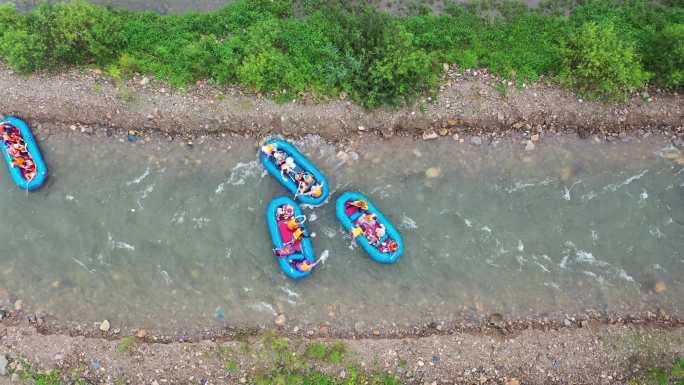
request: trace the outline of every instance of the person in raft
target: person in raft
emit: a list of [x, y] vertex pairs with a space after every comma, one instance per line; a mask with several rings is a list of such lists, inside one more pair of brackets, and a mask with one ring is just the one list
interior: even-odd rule
[[36, 166], [29, 153], [19, 130], [15, 127], [3, 121], [5, 119], [4, 115], [0, 115], [0, 128], [2, 132], [2, 139], [8, 153], [12, 159], [11, 163], [11, 167], [18, 167], [21, 171], [23, 177], [30, 182], [36, 176]]
[[315, 198], [319, 198], [323, 192], [323, 186], [320, 184], [316, 184], [314, 176], [310, 173], [303, 170], [298, 170], [293, 158], [288, 156], [284, 151], [278, 150], [276, 144], [273, 143], [262, 146], [261, 150], [267, 155], [273, 158], [276, 167], [280, 170], [282, 178], [286, 181], [289, 176], [297, 185], [297, 191], [294, 196], [309, 196]]
[[322, 194], [322, 185], [318, 184], [314, 184], [315, 180], [313, 175], [311, 173], [301, 170], [294, 174], [294, 180], [298, 185], [297, 193], [295, 194], [295, 198], [298, 196], [310, 196], [314, 198], [319, 198]]
[[[301, 251], [301, 239], [312, 236], [303, 229], [302, 224], [305, 220], [305, 216], [295, 217], [294, 213], [294, 209], [291, 205], [287, 204], [278, 208], [276, 212], [276, 217], [279, 223], [285, 223], [288, 230], [292, 232], [292, 237], [290, 241], [284, 244], [279, 248], [273, 249], [274, 255], [279, 258], [286, 258], [293, 254]], [[306, 272], [310, 271], [319, 263], [320, 259], [312, 263], [308, 262], [305, 258], [289, 260], [289, 263], [297, 270], [301, 272]]]
[[368, 207], [368, 203], [362, 200], [356, 200], [358, 201], [347, 202], [346, 205], [349, 208], [356, 208], [364, 213], [356, 220], [356, 226], [351, 230], [352, 240], [355, 240], [358, 236], [362, 235], [368, 240], [369, 244], [376, 247], [381, 253], [395, 253], [399, 248], [398, 243], [394, 240], [389, 238], [382, 242], [380, 240], [385, 236], [386, 232], [385, 226], [377, 221], [377, 215], [373, 213], [367, 213]]

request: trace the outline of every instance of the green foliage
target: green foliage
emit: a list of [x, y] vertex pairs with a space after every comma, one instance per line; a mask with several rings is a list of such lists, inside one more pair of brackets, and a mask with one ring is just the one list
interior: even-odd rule
[[678, 358], [671, 368], [653, 368], [649, 369], [646, 375], [643, 379], [643, 382], [648, 385], [668, 385], [672, 384], [679, 385], [684, 385], [684, 356]]
[[135, 336], [126, 336], [125, 338], [124, 336], [116, 347], [116, 351], [120, 353], [131, 353], [136, 349], [137, 345], [137, 340]]
[[140, 71], [182, 88], [204, 78], [221, 85], [238, 84], [284, 101], [311, 94], [318, 98], [338, 97], [343, 92], [364, 106], [396, 105], [408, 102], [434, 90], [440, 78], [443, 63], [456, 64], [466, 68], [487, 67], [494, 73], [518, 83], [535, 81], [541, 76], [558, 76], [564, 85], [596, 98], [618, 99], [647, 82], [646, 73], [654, 73], [653, 82], [669, 88], [683, 87], [684, 5], [681, 1], [619, 0], [547, 0], [541, 10], [532, 10], [513, 0], [472, 2], [468, 5], [449, 4], [442, 15], [434, 15], [425, 7], [418, 7], [406, 17], [393, 16], [362, 3], [337, 0], [236, 0], [214, 12], [164, 16], [150, 12], [130, 12], [93, 5], [84, 0], [68, 0], [50, 4], [46, 2], [27, 13], [18, 13], [12, 5], [0, 4], [0, 57], [11, 67], [22, 73], [71, 65], [96, 65], [119, 81]]
[[341, 364], [346, 352], [346, 347], [343, 342], [339, 341], [329, 345], [319, 342], [315, 342], [308, 345], [305, 352], [305, 356], [310, 359], [325, 361], [334, 364]]
[[643, 70], [635, 50], [635, 44], [631, 41], [620, 38], [611, 22], [604, 22], [600, 24], [592, 22], [586, 22], [572, 35], [567, 45], [563, 50], [563, 60], [562, 69], [559, 76], [561, 83], [576, 90], [582, 95], [589, 98], [598, 99], [618, 100], [625, 99], [629, 93], [643, 86], [649, 78], [649, 74]]
[[648, 64], [655, 74], [657, 83], [668, 88], [676, 88], [684, 86], [684, 23], [666, 25], [664, 29], [655, 34], [652, 43], [649, 47]]

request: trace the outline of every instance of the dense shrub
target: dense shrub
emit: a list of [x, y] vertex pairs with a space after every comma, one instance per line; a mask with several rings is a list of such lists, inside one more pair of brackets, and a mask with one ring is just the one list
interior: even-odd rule
[[[343, 92], [367, 107], [400, 104], [433, 90], [439, 80], [444, 63], [454, 63], [466, 67], [487, 67], [494, 73], [521, 83], [535, 80], [544, 75], [558, 78], [565, 85], [589, 97], [617, 99], [645, 84], [649, 72], [658, 84], [671, 88], [682, 87], [684, 7], [677, 1], [653, 2], [649, 0], [590, 0], [546, 1], [557, 5], [533, 11], [512, 0], [474, 2], [467, 5], [450, 4], [441, 15], [432, 14], [424, 7], [417, 7], [406, 17], [393, 16], [358, 2], [338, 0], [235, 0], [215, 12], [164, 16], [149, 12], [132, 12], [95, 6], [83, 0], [71, 0], [64, 3], [44, 4], [25, 14], [17, 13], [12, 5], [0, 5], [0, 55], [7, 64], [21, 72], [57, 68], [67, 65], [92, 65], [104, 68], [116, 78], [136, 72], [150, 73], [180, 88], [201, 79], [208, 79], [218, 84], [241, 84], [256, 91], [272, 93], [286, 101], [309, 92], [318, 97], [337, 97]], [[572, 4], [573, 10], [569, 14], [562, 4]]]
[[563, 60], [562, 67], [559, 77], [563, 84], [577, 90], [580, 94], [590, 98], [615, 100], [624, 99], [628, 93], [643, 86], [650, 77], [642, 68], [635, 51], [635, 44], [618, 36], [612, 23], [606, 22], [599, 24], [592, 22], [586, 22], [571, 37], [567, 45], [563, 50]]
[[655, 74], [656, 80], [659, 84], [668, 88], [675, 88], [684, 86], [684, 24], [670, 24], [654, 36], [652, 43], [648, 50], [650, 54], [648, 56], [650, 61], [648, 64]]

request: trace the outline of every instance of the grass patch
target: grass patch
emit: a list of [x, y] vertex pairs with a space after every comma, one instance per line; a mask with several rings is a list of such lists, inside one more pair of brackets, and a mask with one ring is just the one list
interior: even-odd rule
[[126, 336], [125, 338], [124, 336], [116, 347], [116, 351], [120, 353], [131, 353], [137, 348], [138, 342], [135, 336]]
[[53, 70], [72, 65], [100, 67], [117, 81], [137, 72], [151, 74], [178, 87], [184, 87], [205, 78], [216, 84], [239, 84], [282, 101], [291, 100], [310, 93], [317, 100], [345, 95], [367, 107], [402, 104], [435, 91], [445, 63], [469, 67], [487, 67], [494, 73], [517, 83], [532, 82], [543, 76], [552, 77], [586, 97], [609, 100], [620, 99], [649, 83], [672, 89], [684, 87], [684, 5], [681, 1], [617, 0], [547, 1], [541, 8], [532, 10], [514, 1], [493, 0], [450, 5], [438, 16], [425, 7], [418, 7], [404, 17], [389, 14], [362, 3], [337, 0], [236, 0], [214, 12], [164, 16], [149, 12], [134, 12], [101, 7], [81, 0], [42, 4], [27, 13], [19, 13], [12, 4], [0, 4], [0, 57], [15, 70], [25, 73], [43, 69]]
[[665, 367], [654, 367], [647, 370], [645, 375], [632, 379], [627, 383], [630, 385], [668, 385], [672, 384], [679, 385], [684, 385], [684, 356], [680, 356], [672, 365]]
[[305, 356], [310, 359], [324, 361], [333, 364], [340, 364], [343, 360], [346, 353], [346, 347], [343, 342], [339, 341], [332, 344], [328, 344], [317, 342], [310, 343], [307, 347], [305, 352]]

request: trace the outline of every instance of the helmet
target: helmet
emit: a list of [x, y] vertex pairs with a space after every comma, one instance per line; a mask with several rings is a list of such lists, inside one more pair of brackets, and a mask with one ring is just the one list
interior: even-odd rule
[[363, 210], [368, 210], [368, 203], [363, 200], [358, 200], [353, 202], [353, 204], [357, 207], [361, 208]]
[[276, 150], [276, 146], [273, 144], [269, 144], [262, 146], [262, 150], [265, 154], [270, 155]]
[[363, 233], [363, 231], [360, 226], [359, 228], [358, 226], [356, 227], [354, 227], [351, 232], [352, 237], [355, 238]]

